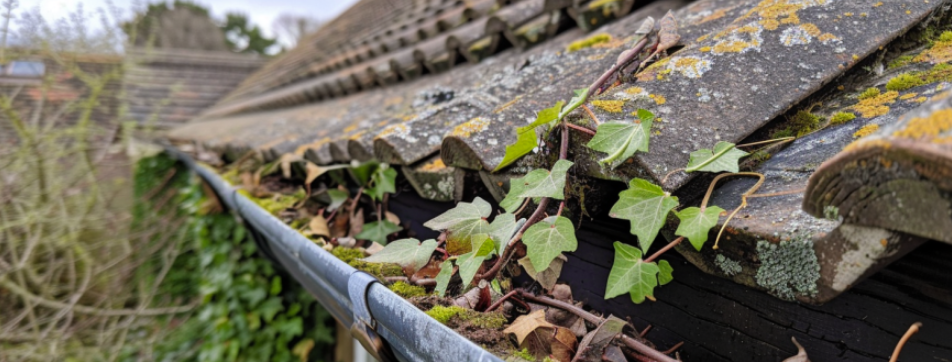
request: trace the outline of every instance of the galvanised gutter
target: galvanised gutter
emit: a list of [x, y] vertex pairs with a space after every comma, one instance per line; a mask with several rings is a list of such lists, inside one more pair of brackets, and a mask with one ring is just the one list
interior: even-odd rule
[[241, 194], [214, 171], [197, 163], [190, 156], [168, 146], [166, 151], [180, 160], [211, 186], [224, 206], [242, 218], [252, 230], [265, 254], [281, 265], [330, 312], [337, 321], [350, 328], [353, 335], [369, 352], [382, 361], [450, 361], [454, 362], [483, 361], [503, 361], [427, 315], [380, 283], [375, 277], [347, 265], [264, 210]]

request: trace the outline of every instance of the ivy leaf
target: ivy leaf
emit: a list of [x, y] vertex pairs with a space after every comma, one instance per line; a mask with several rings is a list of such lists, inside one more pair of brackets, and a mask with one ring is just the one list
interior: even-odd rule
[[551, 171], [543, 169], [535, 169], [516, 181], [521, 180], [525, 187], [520, 197], [548, 197], [559, 200], [564, 200], [564, 191], [567, 171], [574, 163], [567, 160], [558, 160]]
[[517, 178], [510, 179], [510, 187], [508, 192], [504, 199], [500, 201], [499, 206], [506, 210], [509, 213], [515, 213], [522, 204], [524, 200], [521, 196], [525, 189], [524, 177]]
[[365, 224], [362, 231], [355, 236], [356, 239], [363, 240], [369, 240], [377, 242], [383, 245], [387, 245], [387, 236], [402, 229], [399, 226], [387, 220], [383, 220]]
[[645, 115], [645, 119], [636, 120], [631, 122], [625, 121], [609, 121], [599, 125], [596, 133], [586, 146], [594, 150], [609, 154], [599, 163], [611, 163], [612, 168], [616, 167], [624, 161], [634, 155], [637, 151], [648, 152], [649, 148], [650, 130], [655, 117], [647, 111], [639, 110], [639, 118]]
[[659, 285], [665, 285], [672, 281], [673, 281], [673, 267], [665, 260], [660, 260], [658, 263], [659, 274], [658, 275]]
[[447, 230], [477, 221], [486, 221], [483, 219], [490, 215], [491, 211], [491, 205], [480, 197], [476, 197], [471, 203], [462, 202], [458, 203], [456, 207], [447, 211], [433, 219], [424, 223], [424, 226], [434, 230]]
[[646, 296], [653, 296], [653, 289], [657, 285], [659, 269], [655, 263], [645, 263], [641, 258], [643, 253], [638, 248], [616, 241], [614, 245], [615, 253], [614, 262], [608, 280], [606, 288], [605, 299], [609, 299], [628, 292], [631, 296], [633, 302], [639, 304], [644, 301]]
[[380, 165], [380, 163], [375, 161], [369, 161], [350, 168], [349, 169], [352, 175], [357, 182], [357, 184], [362, 186], [367, 185], [370, 181], [374, 173], [376, 172]]
[[574, 97], [571, 98], [568, 104], [560, 113], [559, 117], [562, 118], [568, 113], [577, 108], [586, 102], [588, 94], [588, 88], [582, 88], [573, 90]]
[[509, 213], [505, 213], [497, 216], [489, 226], [489, 234], [496, 246], [496, 251], [501, 255], [518, 228], [522, 225], [517, 223], [513, 214]]
[[451, 260], [445, 260], [441, 265], [440, 271], [436, 277], [437, 284], [435, 290], [440, 297], [445, 296], [444, 295], [454, 271], [454, 268]]
[[637, 236], [643, 250], [648, 250], [665, 222], [668, 212], [678, 205], [678, 199], [664, 192], [662, 188], [644, 179], [635, 178], [630, 181], [629, 188], [619, 193], [619, 198], [610, 211], [610, 217], [625, 219], [631, 221], [631, 233]]
[[574, 252], [577, 248], [577, 241], [574, 227], [569, 219], [561, 216], [551, 216], [533, 225], [527, 229], [522, 239], [524, 244], [526, 245], [527, 255], [532, 262], [533, 268], [538, 271], [542, 271], [547, 269], [552, 261], [563, 252]]
[[416, 239], [409, 238], [394, 241], [381, 250], [369, 257], [362, 260], [367, 262], [378, 263], [394, 263], [411, 269], [414, 273], [429, 262], [430, 258], [437, 247], [437, 241], [430, 239], [421, 243]]
[[337, 189], [328, 189], [327, 193], [330, 199], [330, 202], [327, 207], [327, 211], [333, 211], [340, 207], [348, 199], [349, 195], [346, 191], [344, 191]]
[[517, 141], [506, 147], [506, 152], [503, 159], [493, 172], [503, 169], [530, 152], [538, 145], [538, 138], [535, 132], [536, 127], [543, 125], [548, 125], [559, 118], [559, 114], [564, 103], [563, 101], [559, 101], [552, 107], [538, 112], [536, 120], [527, 126], [517, 128]]
[[393, 193], [396, 191], [395, 186], [395, 182], [398, 172], [387, 164], [381, 164], [374, 172], [371, 178], [374, 186], [367, 189], [367, 194], [376, 200], [382, 200], [385, 193]]
[[495, 245], [490, 237], [485, 234], [472, 235], [472, 251], [468, 253], [459, 256], [457, 260], [459, 267], [459, 272], [464, 286], [470, 284], [479, 268], [486, 259], [494, 253]]
[[685, 171], [689, 173], [697, 171], [712, 172], [720, 172], [724, 171], [731, 172], [739, 172], [739, 159], [748, 155], [748, 153], [737, 149], [733, 143], [721, 141], [714, 146], [713, 151], [709, 149], [702, 149], [695, 151], [690, 154], [690, 159]]
[[698, 252], [700, 251], [704, 243], [707, 241], [710, 229], [714, 227], [718, 222], [720, 213], [725, 210], [717, 206], [709, 206], [702, 212], [700, 208], [696, 207], [691, 207], [675, 213], [680, 220], [680, 224], [675, 232], [676, 235], [686, 237]]

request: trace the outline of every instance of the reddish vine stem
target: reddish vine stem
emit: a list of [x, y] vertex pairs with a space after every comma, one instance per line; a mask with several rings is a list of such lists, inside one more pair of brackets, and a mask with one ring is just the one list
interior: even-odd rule
[[[604, 322], [603, 318], [597, 316], [569, 303], [542, 296], [536, 296], [524, 291], [519, 290], [520, 296], [524, 299], [544, 304], [571, 312], [593, 324], [598, 325]], [[622, 334], [620, 338], [623, 343], [630, 348], [644, 355], [657, 361], [666, 362], [675, 362], [677, 361], [635, 339], [626, 335]]]
[[919, 322], [914, 322], [907, 331], [901, 338], [894, 351], [889, 361], [892, 362], [897, 362], [899, 354], [904, 345], [909, 339], [914, 334], [918, 332], [922, 325], [923, 324]]
[[640, 332], [640, 335], [643, 339], [647, 334], [650, 330], [651, 330], [653, 326], [649, 324], [647, 327]]
[[362, 187], [360, 188], [359, 189], [357, 194], [353, 199], [353, 200], [350, 205], [350, 210], [352, 210], [353, 211], [360, 198], [361, 197], [364, 190], [364, 188]]
[[653, 254], [648, 258], [644, 260], [645, 263], [649, 263], [653, 261], [662, 254], [667, 251], [681, 243], [686, 237], [681, 236], [669, 243], [664, 247]]
[[498, 308], [505, 301], [509, 298], [518, 293], [518, 290], [513, 290], [511, 291], [500, 298], [486, 309], [485, 312], [491, 312]]
[[566, 125], [570, 128], [593, 136], [597, 133], [596, 132], [588, 128], [581, 126], [580, 126], [573, 124], [567, 123]]
[[558, 209], [557, 216], [561, 216], [562, 213], [565, 206], [565, 201], [563, 200], [560, 204], [560, 205]]
[[638, 42], [631, 50], [626, 52], [626, 56], [618, 60], [609, 70], [604, 73], [588, 88], [588, 92], [586, 98], [593, 96], [598, 89], [603, 85], [617, 72], [622, 68], [626, 66], [640, 54], [648, 42], [648, 37], [645, 37]]

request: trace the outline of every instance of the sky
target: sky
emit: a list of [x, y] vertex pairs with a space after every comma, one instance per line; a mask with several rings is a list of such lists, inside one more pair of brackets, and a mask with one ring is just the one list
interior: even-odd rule
[[[329, 20], [353, 4], [356, 0], [205, 0], [191, 1], [210, 8], [214, 18], [223, 18], [226, 12], [236, 11], [248, 14], [253, 23], [260, 26], [269, 38], [274, 35], [272, 24], [275, 18], [284, 13], [291, 13], [299, 15], [308, 15], [318, 19]], [[107, 0], [19, 0], [19, 9], [31, 9], [35, 7], [39, 7], [45, 19], [51, 23], [75, 10], [77, 5], [82, 2], [85, 13], [94, 13], [95, 8], [107, 8]], [[111, 3], [124, 10], [127, 18], [131, 18], [130, 8], [142, 4], [144, 0], [111, 0]], [[146, 2], [153, 3], [160, 0], [152, 0]], [[282, 43], [287, 44], [285, 39], [280, 39]]]

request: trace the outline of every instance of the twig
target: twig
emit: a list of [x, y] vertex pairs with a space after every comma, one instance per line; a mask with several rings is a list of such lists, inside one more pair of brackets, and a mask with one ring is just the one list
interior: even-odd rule
[[799, 188], [797, 189], [784, 191], [769, 193], [748, 195], [748, 198], [756, 198], [771, 197], [788, 195], [801, 193], [805, 192], [806, 188]]
[[513, 290], [511, 291], [500, 298], [486, 309], [485, 312], [491, 312], [498, 308], [505, 300], [511, 297], [519, 292], [518, 290]]
[[764, 175], [756, 172], [740, 172], [736, 173], [727, 173], [718, 175], [712, 180], [700, 206], [701, 213], [705, 210], [708, 202], [716, 184], [720, 180], [724, 178], [738, 176], [753, 177], [757, 177], [758, 179], [757, 183], [741, 195], [741, 205], [732, 211], [722, 226], [717, 236], [713, 249], [717, 251], [719, 241], [728, 223], [739, 211], [747, 206], [747, 200], [748, 196], [754, 193], [764, 183], [765, 179]]
[[895, 348], [889, 362], [897, 362], [898, 358], [900, 352], [905, 343], [910, 339], [913, 334], [917, 333], [922, 326], [922, 322], [914, 322], [902, 337]]
[[562, 213], [565, 206], [565, 202], [563, 199], [560, 204], [558, 209], [557, 216], [561, 216]]
[[363, 193], [364, 189], [363, 187], [360, 187], [357, 194], [353, 199], [353, 200], [350, 205], [349, 209], [353, 211], [355, 207]]
[[631, 49], [625, 53], [626, 55], [623, 59], [618, 59], [614, 65], [610, 69], [604, 73], [589, 87], [586, 99], [594, 95], [597, 90], [605, 83], [620, 69], [628, 65], [631, 61], [635, 59], [638, 55], [648, 43], [648, 37], [644, 37]]
[[[568, 311], [593, 324], [598, 325], [604, 322], [604, 319], [586, 311], [574, 305], [565, 302], [542, 296], [536, 296], [520, 290], [520, 296], [527, 300], [548, 305]], [[677, 361], [635, 339], [623, 334], [620, 338], [625, 345], [654, 360], [665, 362], [675, 362]]]
[[647, 327], [640, 332], [640, 335], [643, 339], [647, 334], [650, 330], [651, 330], [653, 326], [649, 324]]
[[588, 128], [569, 123], [565, 124], [570, 128], [593, 136], [597, 133], [596, 132]]
[[523, 212], [529, 203], [531, 199], [532, 198], [525, 198], [522, 204], [518, 210], [513, 214], [516, 216], [517, 216]]
[[683, 346], [684, 342], [680, 342], [675, 345], [667, 350], [662, 352], [663, 354], [667, 355], [673, 353], [677, 350], [682, 346]]
[[486, 280], [493, 279], [501, 269], [504, 264], [508, 263], [514, 251], [514, 247], [515, 243], [519, 242], [527, 229], [539, 219], [540, 219], [549, 201], [549, 197], [543, 197], [540, 201], [534, 213], [529, 218], [525, 224], [521, 227], [517, 233], [510, 241], [504, 255], [500, 256], [492, 267], [484, 273], [476, 276], [476, 281], [481, 279]]
[[601, 124], [601, 123], [597, 117], [588, 106], [583, 104], [581, 106], [588, 114], [596, 125], [596, 126]]
[[681, 243], [686, 237], [681, 236], [669, 243], [661, 249], [653, 254], [648, 258], [644, 260], [645, 263], [649, 263], [653, 261], [662, 254], [677, 245]]
[[761, 141], [743, 144], [737, 145], [736, 144], [735, 148], [740, 148], [759, 145], [766, 144], [780, 143], [784, 143], [792, 141], [796, 139], [796, 137], [791, 136], [789, 137], [784, 137], [780, 138]]

